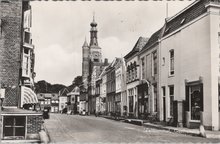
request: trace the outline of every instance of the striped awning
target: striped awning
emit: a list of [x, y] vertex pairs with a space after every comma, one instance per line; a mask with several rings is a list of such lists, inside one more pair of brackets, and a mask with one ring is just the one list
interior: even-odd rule
[[27, 87], [23, 86], [21, 86], [21, 106], [22, 108], [24, 104], [34, 104], [38, 103], [38, 101], [37, 96], [33, 90]]

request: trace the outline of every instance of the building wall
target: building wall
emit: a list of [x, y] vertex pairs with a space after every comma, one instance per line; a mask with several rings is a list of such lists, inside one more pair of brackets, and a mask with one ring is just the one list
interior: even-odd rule
[[39, 132], [40, 132], [42, 123], [43, 123], [43, 117], [38, 115], [29, 115], [31, 116], [27, 116], [27, 134], [35, 134]]
[[[174, 100], [179, 100], [177, 101], [185, 100], [186, 95], [185, 90], [185, 80], [190, 81], [196, 81], [202, 78], [203, 85], [204, 109], [203, 117], [205, 126], [211, 126], [216, 129], [217, 125], [217, 120], [214, 120], [214, 114], [217, 115], [217, 102], [215, 102], [217, 99], [217, 89], [218, 81], [217, 83], [218, 76], [216, 75], [217, 71], [217, 61], [217, 54], [214, 53], [218, 51], [217, 40], [217, 34], [219, 31], [219, 17], [213, 16], [206, 16], [193, 23], [187, 27], [169, 37], [162, 40], [161, 43], [161, 62], [165, 57], [165, 63], [161, 67], [161, 86], [166, 86], [166, 97], [170, 96], [169, 95], [168, 86], [174, 85]], [[175, 72], [174, 76], [169, 76], [169, 51], [174, 48], [174, 68]], [[170, 107], [168, 98], [166, 102], [167, 106]], [[167, 115], [170, 116], [169, 110], [167, 108]], [[214, 18], [216, 20], [209, 21]], [[212, 41], [209, 40], [212, 39]]]
[[[137, 86], [139, 83], [139, 66], [137, 66], [137, 77], [134, 78], [134, 80], [128, 81], [128, 73], [126, 74], [127, 78], [127, 103], [128, 109], [127, 107], [128, 114], [130, 110], [129, 105], [129, 96], [132, 96], [129, 94], [129, 90], [132, 90], [133, 92], [133, 112], [132, 112], [134, 116], [137, 116], [137, 93], [138, 95], [137, 90]], [[136, 62], [137, 65], [139, 65], [138, 61], [139, 63], [138, 56], [136, 55], [134, 56], [128, 60], [126, 62], [126, 66], [128, 70], [128, 65], [130, 65], [132, 63]]]
[[59, 111], [60, 111], [64, 108], [66, 107], [67, 97], [65, 96], [60, 96], [59, 99]]
[[1, 18], [2, 22], [1, 23], [0, 44], [0, 83], [2, 88], [6, 88], [5, 95], [4, 105], [7, 106], [18, 106], [19, 96], [19, 89], [20, 67], [20, 59], [21, 61], [20, 54], [22, 38], [21, 33], [22, 27], [21, 29], [22, 23], [22, 2], [20, 1], [14, 1], [10, 0], [10, 3], [7, 3], [1, 2], [0, 12], [2, 17]]
[[[162, 104], [160, 103], [159, 94], [160, 91], [159, 86], [159, 50], [159, 45], [158, 43], [156, 44], [150, 48], [144, 51], [139, 54], [140, 75], [140, 80], [147, 80], [150, 84], [148, 90], [148, 95], [149, 93], [148, 100], [148, 112], [153, 113], [157, 110], [158, 116], [163, 114], [162, 113], [161, 108]], [[157, 56], [156, 63], [158, 64], [156, 65], [157, 69], [157, 71], [158, 72], [154, 73], [154, 69], [153, 64], [154, 66], [153, 55], [155, 52]], [[157, 85], [157, 95], [154, 95], [154, 85]], [[158, 107], [156, 109], [155, 105]], [[143, 60], [144, 64], [142, 62]], [[157, 100], [157, 102], [154, 101]], [[154, 103], [158, 103], [156, 104]]]
[[83, 55], [82, 69], [82, 73], [83, 81], [88, 77], [89, 73], [89, 47], [87, 47], [83, 46], [83, 51], [82, 49], [83, 52], [82, 57]]
[[[219, 14], [220, 8], [218, 7], [209, 7], [211, 8], [207, 10], [210, 11], [209, 20], [210, 18], [210, 36], [211, 44], [210, 42], [211, 54], [211, 82], [212, 96], [211, 101], [210, 103], [207, 99], [211, 100], [208, 98], [204, 99], [209, 103], [206, 104], [211, 106], [211, 116], [212, 129], [215, 130], [220, 130], [220, 102], [219, 89], [218, 87], [219, 83], [218, 79], [220, 78], [220, 55], [219, 47], [220, 49], [220, 26], [219, 28], [220, 20], [219, 21], [220, 16]], [[210, 113], [210, 111], [207, 111], [207, 114]], [[218, 32], [218, 37], [216, 36], [217, 34]], [[218, 5], [219, 7], [219, 2]], [[219, 117], [218, 115], [219, 112]]]

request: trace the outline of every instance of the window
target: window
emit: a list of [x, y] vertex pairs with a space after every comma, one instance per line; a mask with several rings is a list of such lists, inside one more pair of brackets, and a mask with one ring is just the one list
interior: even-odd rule
[[45, 104], [50, 104], [50, 99], [45, 99]]
[[26, 120], [25, 116], [5, 116], [4, 119], [3, 130], [3, 134], [5, 139], [9, 138], [9, 139], [13, 138], [14, 139], [24, 139], [25, 135], [25, 126]]
[[24, 47], [23, 49], [23, 53], [22, 68], [22, 76], [29, 77], [30, 73], [30, 50], [29, 49]]
[[32, 44], [31, 43], [31, 36], [30, 32], [24, 31], [24, 43]]
[[156, 51], [152, 53], [152, 75], [153, 77], [156, 73], [157, 75], [157, 52]]
[[152, 87], [154, 87], [154, 112], [157, 112], [157, 85], [156, 84]]
[[144, 60], [144, 56], [141, 60], [141, 66], [142, 70], [141, 71], [142, 75], [142, 79], [145, 79], [144, 74], [144, 67], [145, 69]]
[[173, 108], [174, 94], [174, 86], [170, 86], [169, 89], [170, 103], [170, 116], [173, 116]]
[[169, 75], [174, 75], [174, 50], [170, 50], [170, 66], [169, 71], [170, 69]]
[[219, 113], [220, 111], [220, 85], [218, 85], [218, 99], [219, 103], [218, 101], [219, 107]]
[[219, 74], [220, 72], [220, 32], [218, 32], [218, 38], [219, 50]]
[[128, 90], [129, 92], [128, 97], [129, 95], [129, 112], [133, 112], [133, 93], [134, 95], [133, 90], [132, 88]]
[[133, 79], [137, 79], [137, 67], [135, 67], [135, 78]]

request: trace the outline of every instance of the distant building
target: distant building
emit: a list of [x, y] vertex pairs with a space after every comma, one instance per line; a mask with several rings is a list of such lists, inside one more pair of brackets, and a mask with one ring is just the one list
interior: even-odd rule
[[86, 96], [85, 101], [85, 109], [87, 113], [94, 113], [96, 110], [96, 99], [95, 92], [96, 86], [95, 82], [98, 77], [100, 74], [103, 68], [103, 66], [105, 66], [108, 64], [102, 62], [102, 57], [101, 46], [100, 48], [98, 44], [98, 40], [97, 33], [98, 33], [97, 28], [97, 22], [96, 24], [95, 19], [93, 16], [93, 20], [90, 25], [91, 26], [90, 33], [90, 41], [89, 46], [86, 40], [85, 41], [82, 47], [83, 48], [82, 53], [83, 57], [82, 64], [82, 74], [84, 91], [83, 96]]
[[138, 52], [144, 47], [148, 40], [147, 38], [141, 37], [140, 37], [136, 43], [134, 47], [124, 58], [125, 58], [127, 74], [126, 73], [127, 79], [127, 99], [128, 105], [127, 103], [128, 109], [128, 115], [131, 117], [138, 117], [138, 88], [140, 76], [139, 69], [140, 71]]
[[41, 111], [45, 110], [43, 109], [47, 109], [51, 112], [55, 112], [55, 113], [59, 112], [59, 98], [57, 93], [39, 93], [37, 94], [38, 100], [40, 104]]
[[63, 109], [66, 108], [67, 108], [67, 95], [69, 92], [70, 91], [66, 88], [63, 88], [63, 89], [59, 91], [59, 110], [61, 113]]
[[76, 86], [71, 92], [67, 93], [67, 111], [71, 112], [71, 114], [78, 114], [79, 112], [80, 105], [79, 107], [80, 101], [80, 91], [79, 87]]
[[54, 113], [58, 113], [59, 111], [59, 98], [58, 94], [54, 94], [52, 98], [51, 99], [51, 112]]
[[161, 29], [157, 31], [151, 36], [146, 44], [140, 51], [138, 55], [139, 57], [139, 67], [140, 72], [139, 79], [139, 83], [137, 87], [138, 93], [138, 117], [142, 119], [146, 119], [149, 115], [153, 115], [157, 117], [159, 120], [159, 113], [162, 111], [158, 110], [161, 108], [160, 104], [159, 93], [158, 89], [159, 89], [159, 45], [159, 39], [161, 36], [164, 28], [161, 28]]
[[116, 93], [115, 98], [116, 108], [116, 112], [122, 116], [127, 112], [127, 96], [126, 92], [127, 94], [126, 87], [126, 69], [125, 62], [123, 58], [120, 58], [118, 62], [115, 66], [115, 71], [116, 85], [115, 83], [116, 87]]

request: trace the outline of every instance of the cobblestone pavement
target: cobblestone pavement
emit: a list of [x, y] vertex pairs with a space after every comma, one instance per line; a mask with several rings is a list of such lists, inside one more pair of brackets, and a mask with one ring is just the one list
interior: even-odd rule
[[151, 129], [145, 128], [141, 126], [134, 125], [117, 121], [115, 121], [99, 117], [89, 116], [70, 115], [62, 114], [50, 114], [50, 119], [45, 120], [45, 125], [49, 133], [52, 143], [96, 143], [98, 142], [103, 143], [107, 143], [111, 142], [116, 143], [130, 143], [143, 142], [170, 143], [168, 142], [175, 143], [216, 143], [220, 142], [220, 139], [209, 139], [197, 137], [189, 136], [181, 134], [169, 132], [170, 131]]

